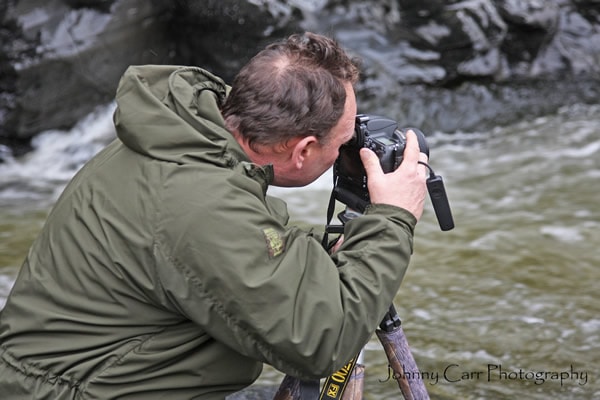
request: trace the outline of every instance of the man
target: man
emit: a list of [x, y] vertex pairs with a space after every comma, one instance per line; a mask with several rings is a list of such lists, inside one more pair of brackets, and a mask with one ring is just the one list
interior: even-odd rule
[[130, 67], [119, 84], [115, 117], [118, 139], [92, 159], [72, 180], [54, 207], [26, 259], [0, 318], [0, 391], [3, 399], [221, 399], [255, 381], [265, 362], [292, 376], [311, 378], [326, 376], [347, 362], [366, 343], [392, 301], [406, 269], [412, 249], [413, 229], [422, 212], [425, 192], [425, 177], [415, 136], [409, 133], [403, 162], [396, 172], [383, 175], [376, 156], [366, 150], [361, 154], [368, 174], [372, 205], [364, 215], [346, 224], [344, 242], [331, 257], [312, 234], [287, 225], [287, 212], [284, 202], [266, 195], [268, 185], [301, 186], [311, 182], [332, 166], [341, 145], [353, 136], [356, 105], [352, 84], [358, 80], [358, 68], [335, 41], [316, 34], [294, 35], [263, 50], [239, 73], [231, 88], [212, 74], [195, 67], [145, 66]]

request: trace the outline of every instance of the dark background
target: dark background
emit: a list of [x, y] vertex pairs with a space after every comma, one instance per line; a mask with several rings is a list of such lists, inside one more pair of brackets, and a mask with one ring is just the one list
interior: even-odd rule
[[27, 151], [30, 138], [48, 129], [67, 129], [98, 106], [112, 101], [120, 77], [128, 65], [153, 63], [201, 66], [230, 81], [240, 67], [265, 44], [295, 32], [307, 30], [334, 36], [350, 51], [363, 58], [363, 75], [357, 90], [360, 111], [383, 114], [428, 131], [442, 130], [446, 132], [481, 130], [552, 112], [562, 106], [577, 103], [597, 103], [600, 97], [600, 0], [485, 0], [468, 2], [433, 0], [202, 0], [4, 0], [0, 5], [0, 145], [16, 154]]

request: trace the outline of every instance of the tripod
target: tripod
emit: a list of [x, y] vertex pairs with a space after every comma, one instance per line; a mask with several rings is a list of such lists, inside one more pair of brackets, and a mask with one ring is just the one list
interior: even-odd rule
[[[429, 396], [407, 342], [400, 319], [393, 304], [391, 304], [375, 333], [382, 345], [388, 359], [389, 368], [393, 371], [392, 376], [397, 382], [400, 390], [405, 400], [429, 400]], [[319, 396], [320, 381], [304, 381], [286, 375], [273, 400], [362, 400], [364, 373], [365, 368], [362, 362], [362, 352], [326, 379]], [[328, 243], [328, 233], [343, 234], [343, 225], [328, 225], [322, 243], [325, 248], [329, 250], [333, 246]], [[350, 210], [346, 209], [338, 217], [343, 224], [357, 215]], [[330, 203], [330, 208], [328, 212], [328, 222], [332, 219], [333, 209]]]
[[[397, 382], [400, 390], [405, 400], [429, 400], [429, 396], [409, 347], [401, 325], [400, 318], [392, 304], [376, 331], [376, 335], [381, 343], [388, 359], [389, 367], [393, 372], [392, 376]], [[273, 400], [361, 400], [363, 391], [364, 367], [360, 361], [361, 354], [353, 359], [341, 369], [327, 378], [319, 396], [319, 381], [303, 381], [287, 375], [282, 382]]]
[[[403, 331], [400, 319], [392, 303], [376, 331], [376, 335], [382, 344], [395, 379], [405, 400], [429, 400], [429, 397]], [[358, 355], [326, 380], [319, 396], [319, 381], [301, 381], [286, 375], [273, 400], [361, 400], [362, 396], [364, 366], [358, 363]], [[356, 194], [357, 184], [344, 181], [344, 185], [338, 184], [339, 173], [342, 165], [340, 153], [334, 169], [334, 185], [327, 213], [327, 223], [322, 243], [323, 247], [329, 251], [332, 247], [328, 242], [328, 233], [342, 234], [346, 222], [360, 215], [369, 202], [366, 187], [366, 177], [361, 180], [360, 190]], [[454, 223], [445, 190], [442, 178], [436, 174], [428, 164], [419, 162], [429, 170], [430, 175], [426, 182], [435, 213], [441, 229], [445, 231], [454, 229]], [[337, 216], [343, 225], [330, 225], [334, 212], [336, 199], [349, 206]], [[428, 153], [428, 148], [423, 137], [421, 149]], [[358, 124], [365, 122], [359, 118]], [[350, 207], [359, 211], [354, 211]]]

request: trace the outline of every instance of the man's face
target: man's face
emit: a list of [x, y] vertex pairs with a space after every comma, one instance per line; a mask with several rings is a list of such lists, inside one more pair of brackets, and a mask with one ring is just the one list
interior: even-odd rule
[[353, 138], [355, 126], [355, 119], [357, 111], [356, 99], [353, 87], [350, 83], [346, 83], [346, 101], [343, 115], [338, 122], [332, 129], [328, 140], [324, 143], [318, 143], [310, 156], [303, 165], [299, 178], [298, 186], [303, 186], [309, 184], [315, 180], [328, 170], [333, 165], [339, 154], [339, 150], [342, 145]]

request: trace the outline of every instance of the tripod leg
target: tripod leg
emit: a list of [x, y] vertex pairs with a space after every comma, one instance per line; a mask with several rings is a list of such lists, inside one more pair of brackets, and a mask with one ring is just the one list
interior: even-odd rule
[[430, 399], [415, 361], [410, 350], [406, 337], [401, 326], [398, 326], [390, 331], [385, 331], [378, 329], [376, 333], [385, 350], [390, 366], [394, 372], [394, 377], [397, 381], [401, 392], [406, 400], [428, 400]]
[[313, 400], [318, 398], [319, 394], [319, 380], [309, 381], [305, 381], [286, 375], [283, 380], [273, 400]]
[[344, 391], [343, 395], [342, 400], [362, 400], [363, 396], [365, 367], [362, 363], [358, 362], [355, 366], [352, 372], [352, 374]]

